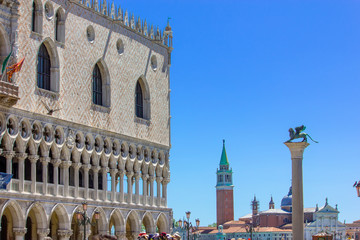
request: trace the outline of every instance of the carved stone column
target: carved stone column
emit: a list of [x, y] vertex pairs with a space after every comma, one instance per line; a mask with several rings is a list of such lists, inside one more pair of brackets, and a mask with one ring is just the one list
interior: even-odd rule
[[102, 172], [103, 188], [103, 201], [108, 201], [107, 198], [107, 173], [109, 172], [109, 168], [107, 167], [102, 167]]
[[79, 170], [82, 164], [80, 163], [73, 163], [74, 173], [75, 192], [74, 195], [75, 198], [78, 198], [79, 192]]
[[134, 175], [135, 179], [135, 201], [137, 202], [135, 202], [137, 205], [140, 204], [140, 198], [139, 185], [140, 173], [136, 172]]
[[46, 195], [47, 194], [47, 190], [48, 174], [48, 163], [50, 162], [50, 158], [48, 157], [40, 157], [40, 161], [42, 162], [43, 166], [42, 172], [43, 184], [43, 195]]
[[130, 205], [132, 202], [132, 194], [133, 190], [132, 185], [132, 178], [134, 174], [133, 172], [128, 172], [126, 173], [127, 179], [128, 194], [127, 192], [128, 196], [128, 200], [127, 198], [128, 201], [127, 201]]
[[39, 158], [39, 156], [37, 155], [31, 155], [28, 157], [31, 163], [31, 193], [36, 193], [36, 164]]
[[54, 167], [54, 182], [55, 188], [54, 195], [57, 196], [58, 194], [58, 188], [59, 182], [58, 183], [59, 174], [58, 176], [59, 172], [59, 165], [60, 165], [62, 161], [59, 159], [55, 159], [51, 160], [51, 161]]
[[162, 196], [163, 197], [165, 202], [164, 203], [164, 207], [167, 207], [167, 185], [170, 181], [170, 178], [165, 178], [164, 177], [163, 182], [162, 189], [163, 187]]
[[84, 184], [85, 188], [84, 195], [84, 199], [88, 199], [89, 182], [89, 170], [91, 167], [91, 165], [89, 164], [85, 164], [81, 167], [83, 167], [84, 173]]
[[71, 236], [73, 233], [73, 231], [71, 230], [58, 230], [58, 236], [61, 238], [58, 240], [69, 240]]
[[131, 239], [133, 240], [137, 240], [137, 238], [139, 234], [139, 232], [133, 232], [131, 235]]
[[59, 166], [63, 169], [62, 171], [63, 177], [64, 189], [64, 193], [63, 193], [66, 198], [69, 194], [69, 167], [71, 166], [72, 162], [70, 161], [62, 161], [62, 164]]
[[126, 237], [126, 233], [124, 232], [118, 231], [117, 230], [115, 234], [117, 238], [117, 240], [127, 240]]
[[122, 203], [124, 202], [124, 173], [125, 175], [124, 170], [120, 169], [122, 170], [119, 170], [119, 180], [120, 188], [119, 193], [120, 191], [120, 197], [119, 202]]
[[27, 154], [25, 153], [18, 153], [17, 152], [16, 157], [18, 161], [19, 175], [19, 192], [23, 192], [24, 190], [24, 161], [27, 156]]
[[46, 238], [50, 232], [50, 230], [48, 229], [39, 229], [37, 230], [38, 238], [40, 240], [44, 240], [45, 236]]
[[[6, 158], [6, 173], [11, 174], [12, 174], [12, 160], [15, 155], [15, 152], [13, 151], [5, 151], [1, 154]], [[7, 186], [7, 188], [6, 188], [8, 191], [11, 190], [11, 181]]]
[[94, 200], [98, 200], [98, 173], [100, 170], [101, 169], [100, 166], [93, 166], [92, 169], [94, 173], [94, 187], [95, 191], [94, 189], [95, 193]]
[[116, 179], [116, 175], [118, 171], [117, 169], [110, 169], [111, 181], [111, 188], [112, 192], [111, 193], [111, 201], [113, 202], [115, 201], [116, 189], [116, 183], [115, 185]]
[[24, 238], [25, 233], [26, 235], [27, 229], [25, 228], [13, 228], [13, 232], [15, 236], [15, 240], [23, 240]]
[[157, 206], [161, 206], [161, 183], [163, 178], [159, 176], [157, 178], [156, 176], [157, 190]]
[[12, 160], [15, 155], [15, 152], [13, 151], [4, 151], [3, 153], [2, 151], [2, 155], [6, 158], [6, 173], [11, 174], [12, 174]]
[[154, 185], [153, 187], [154, 183], [155, 177], [151, 175], [149, 176], [150, 192], [150, 205], [153, 206], [154, 204]]
[[291, 153], [292, 165], [292, 220], [293, 240], [304, 240], [304, 216], [303, 195], [303, 186], [302, 167], [303, 153], [306, 147], [310, 144], [306, 142], [285, 142], [285, 144], [289, 149]]
[[147, 181], [149, 177], [149, 175], [148, 174], [144, 174], [142, 175], [143, 187], [143, 205], [147, 205], [147, 194], [148, 196], [147, 189]]

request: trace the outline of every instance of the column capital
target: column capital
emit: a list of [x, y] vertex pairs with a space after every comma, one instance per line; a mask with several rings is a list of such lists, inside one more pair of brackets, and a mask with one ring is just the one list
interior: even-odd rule
[[59, 166], [61, 163], [62, 162], [61, 159], [52, 159], [51, 162], [54, 166], [55, 167], [59, 167]]
[[156, 177], [156, 182], [160, 183], [163, 179], [163, 177], [159, 176]]
[[111, 177], [115, 176], [115, 174], [119, 171], [116, 169], [110, 169], [110, 171]]
[[91, 168], [94, 172], [95, 173], [99, 172], [101, 168], [100, 166], [92, 166], [92, 168]]
[[69, 168], [72, 164], [72, 162], [70, 161], [62, 161], [60, 167], [64, 169]]
[[134, 174], [133, 172], [126, 172], [126, 176], [129, 178], [132, 178]]
[[83, 165], [80, 163], [73, 163], [72, 166], [73, 166], [75, 170], [79, 170], [79, 168]]
[[25, 153], [16, 153], [15, 155], [17, 159], [22, 160], [24, 160], [27, 156], [27, 154]]
[[44, 165], [49, 163], [50, 161], [50, 157], [40, 157], [40, 160]]
[[31, 163], [35, 163], [39, 160], [39, 156], [37, 155], [29, 155], [28, 157]]
[[142, 174], [142, 179], [146, 181], [149, 177], [149, 175], [147, 174]]
[[141, 175], [139, 172], [136, 172], [134, 175], [136, 181], [138, 181], [140, 179]]
[[84, 171], [88, 172], [86, 171], [90, 171], [88, 170], [92, 167], [91, 166], [90, 164], [83, 164], [82, 167], [84, 170]]
[[26, 234], [27, 230], [26, 228], [13, 228], [13, 231], [16, 236], [24, 236]]
[[163, 184], [166, 185], [170, 182], [170, 178], [163, 178]]
[[101, 171], [106, 173], [109, 172], [109, 168], [107, 167], [103, 167], [102, 166]]
[[153, 175], [150, 175], [149, 177], [149, 181], [154, 182], [155, 178]]
[[284, 144], [288, 147], [291, 153], [291, 158], [294, 159], [302, 159], [303, 157], [304, 149], [310, 145], [309, 143], [305, 142], [285, 142]]
[[124, 176], [125, 172], [125, 170], [121, 169], [119, 169], [118, 172], [119, 175]]
[[65, 238], [69, 238], [73, 233], [73, 231], [71, 230], [58, 230], [57, 232], [59, 236]]
[[134, 231], [131, 235], [133, 239], [137, 239], [137, 238], [139, 234], [140, 233], [134, 233]]
[[38, 228], [37, 233], [41, 238], [41, 239], [45, 237], [47, 237], [50, 232], [50, 230], [48, 229], [39, 229]]
[[15, 156], [15, 152], [13, 151], [3, 151], [1, 155], [2, 155], [6, 158], [13, 158]]
[[116, 231], [115, 234], [115, 236], [121, 239], [125, 238], [126, 236], [126, 232], [118, 231]]

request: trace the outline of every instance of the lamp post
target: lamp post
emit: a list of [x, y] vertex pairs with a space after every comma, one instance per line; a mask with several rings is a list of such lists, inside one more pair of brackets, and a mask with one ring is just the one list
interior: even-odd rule
[[252, 222], [247, 224], [246, 223], [245, 228], [247, 233], [250, 233], [250, 239], [253, 240], [253, 232], [256, 232], [254, 224]]
[[82, 239], [86, 240], [86, 225], [89, 224], [93, 226], [97, 225], [96, 226], [96, 233], [98, 233], [97, 224], [98, 220], [100, 216], [100, 213], [97, 211], [95, 211], [95, 218], [96, 222], [95, 224], [91, 223], [90, 219], [87, 215], [87, 203], [85, 202], [82, 203], [83, 209], [83, 211], [78, 210], [77, 213], [77, 218], [79, 226], [83, 225], [84, 227], [84, 238]]
[[358, 197], [360, 197], [360, 181], [356, 182], [355, 181], [354, 187], [356, 187]]
[[[199, 225], [200, 225], [200, 221], [199, 219], [195, 219], [196, 225], [195, 229], [194, 227], [193, 227], [191, 222], [190, 221], [190, 217], [191, 213], [192, 212], [188, 211], [184, 214], [186, 214], [187, 221], [182, 221], [181, 218], [178, 222], [179, 226], [182, 231], [186, 231], [188, 236], [187, 240], [190, 240], [190, 231], [192, 232], [198, 229]], [[196, 240], [198, 234], [192, 234], [193, 240]]]

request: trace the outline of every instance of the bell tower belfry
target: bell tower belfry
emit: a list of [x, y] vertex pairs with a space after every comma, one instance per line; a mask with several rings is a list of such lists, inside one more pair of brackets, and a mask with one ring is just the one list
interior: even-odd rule
[[232, 170], [229, 166], [229, 162], [227, 156], [225, 148], [225, 140], [223, 140], [223, 147], [219, 167], [217, 170], [216, 198], [217, 202], [217, 226], [221, 225], [228, 221], [234, 220], [234, 215], [233, 192], [233, 187]]

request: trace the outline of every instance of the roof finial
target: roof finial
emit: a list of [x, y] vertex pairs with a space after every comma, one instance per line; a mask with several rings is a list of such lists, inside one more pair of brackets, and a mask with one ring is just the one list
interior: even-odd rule
[[223, 139], [223, 144], [225, 144], [225, 139]]
[[326, 196], [326, 201], [325, 206], [329, 205], [328, 204], [328, 198]]

